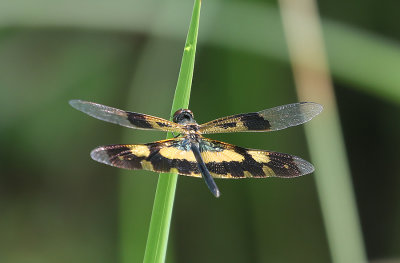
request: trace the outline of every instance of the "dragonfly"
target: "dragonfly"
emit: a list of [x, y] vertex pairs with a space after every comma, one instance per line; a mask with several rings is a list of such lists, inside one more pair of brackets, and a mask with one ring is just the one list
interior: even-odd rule
[[233, 179], [246, 178], [260, 178], [273, 177], [292, 178], [312, 173], [314, 169], [312, 164], [294, 155], [265, 150], [250, 149], [203, 137], [203, 134], [208, 134], [238, 132], [264, 132], [275, 131], [302, 124], [309, 121], [320, 113], [323, 108], [320, 104], [309, 102], [302, 102], [284, 105], [256, 112], [238, 114], [216, 119], [200, 125], [195, 121], [193, 113], [188, 109], [180, 109], [175, 112], [171, 121], [162, 118], [140, 113], [126, 111], [95, 103], [81, 100], [70, 100], [70, 105], [74, 108], [98, 119], [130, 128], [145, 130], [155, 130], [169, 132], [177, 135], [173, 138], [144, 144], [117, 144], [100, 146], [91, 151], [90, 156], [95, 161], [116, 167], [128, 169], [142, 169], [162, 173], [172, 173], [199, 178], [203, 178], [207, 186], [215, 197], [220, 197], [220, 191], [213, 178]]

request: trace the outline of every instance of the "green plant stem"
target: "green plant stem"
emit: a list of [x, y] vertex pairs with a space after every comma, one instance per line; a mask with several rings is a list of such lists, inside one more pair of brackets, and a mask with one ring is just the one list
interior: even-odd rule
[[[176, 186], [178, 175], [173, 173], [167, 174], [160, 174], [157, 187], [153, 208], [145, 254], [144, 258], [144, 262], [158, 263], [164, 262], [165, 260], [167, 246], [171, 219]], [[177, 84], [171, 111], [171, 117], [176, 110], [182, 108], [187, 108], [189, 104], [190, 93], [195, 59], [195, 55], [199, 23], [201, 0], [195, 0], [191, 21], [184, 50], [180, 71]], [[172, 138], [172, 134], [168, 133], [167, 138]]]

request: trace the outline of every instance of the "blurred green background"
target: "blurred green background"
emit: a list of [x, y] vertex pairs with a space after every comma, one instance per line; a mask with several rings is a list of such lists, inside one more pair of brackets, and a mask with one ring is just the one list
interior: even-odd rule
[[[142, 262], [158, 174], [141, 171], [124, 171], [96, 163], [89, 158], [89, 151], [98, 145], [118, 143], [142, 143], [165, 138], [165, 134], [131, 130], [93, 119], [68, 106], [69, 99], [84, 99], [123, 109], [168, 118], [179, 69], [181, 57], [193, 3], [181, 0], [158, 1], [138, 0], [98, 1], [2, 0], [0, 6], [0, 262], [127, 262], [125, 254], [129, 250], [131, 262]], [[353, 0], [319, 0], [319, 6], [329, 62], [331, 68], [368, 259], [374, 262], [400, 262], [400, 137], [400, 28], [398, 20], [399, 0]], [[217, 200], [209, 192], [202, 180], [179, 177], [167, 257], [169, 262], [330, 262], [331, 258], [314, 179], [316, 173], [291, 180], [272, 179], [260, 180], [217, 180], [222, 196]], [[230, 114], [260, 110], [297, 101], [294, 84], [277, 3], [273, 1], [203, 1], [198, 46], [190, 107], [199, 123]], [[302, 126], [273, 133], [232, 134], [214, 135], [209, 137], [246, 147], [266, 149], [294, 154], [310, 160]]]

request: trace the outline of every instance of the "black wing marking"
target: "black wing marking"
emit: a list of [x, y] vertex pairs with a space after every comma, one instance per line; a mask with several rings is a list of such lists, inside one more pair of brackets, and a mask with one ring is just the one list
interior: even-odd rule
[[145, 114], [126, 111], [91, 102], [79, 100], [69, 100], [70, 105], [76, 109], [85, 113], [95, 118], [123, 126], [131, 128], [147, 130], [157, 130], [173, 132], [179, 133], [183, 133], [183, 126], [179, 124], [160, 118]]
[[214, 178], [249, 178], [256, 177], [260, 178], [271, 177], [281, 177], [288, 178], [295, 177], [311, 173], [314, 171], [314, 167], [308, 162], [296, 156], [283, 153], [253, 149], [248, 149], [222, 142], [203, 138], [200, 147], [201, 155], [208, 170]]
[[239, 114], [221, 118], [200, 125], [199, 131], [203, 134], [216, 133], [239, 132], [275, 131], [302, 124], [309, 121], [321, 112], [323, 108], [320, 104], [309, 102], [300, 102], [302, 103], [297, 103], [280, 106], [252, 113]]

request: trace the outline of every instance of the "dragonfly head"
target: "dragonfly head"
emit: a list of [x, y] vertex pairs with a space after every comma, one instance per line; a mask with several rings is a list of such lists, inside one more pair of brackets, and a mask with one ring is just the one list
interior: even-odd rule
[[176, 123], [182, 124], [195, 123], [193, 112], [188, 109], [179, 109], [174, 113], [173, 120]]

